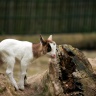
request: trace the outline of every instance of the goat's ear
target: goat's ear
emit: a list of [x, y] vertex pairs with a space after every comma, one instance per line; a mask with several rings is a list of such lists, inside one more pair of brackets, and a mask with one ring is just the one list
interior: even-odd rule
[[48, 40], [52, 41], [52, 36], [51, 34], [48, 38]]
[[43, 44], [41, 45], [45, 45], [45, 41], [43, 37], [40, 35], [40, 42]]

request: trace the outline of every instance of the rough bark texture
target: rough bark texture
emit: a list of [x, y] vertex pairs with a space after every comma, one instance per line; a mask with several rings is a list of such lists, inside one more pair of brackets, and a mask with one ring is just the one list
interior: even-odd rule
[[49, 64], [49, 69], [42, 73], [43, 74], [39, 74], [32, 76], [28, 77], [27, 81], [28, 83], [27, 87], [26, 85], [24, 91], [14, 91], [14, 88], [8, 82], [7, 78], [5, 75], [1, 74], [0, 77], [0, 96], [96, 96], [96, 84], [95, 75], [93, 75], [93, 71], [91, 65], [87, 59], [81, 51], [76, 48], [74, 48], [70, 45], [63, 44], [65, 45], [61, 45], [57, 46], [57, 57], [55, 62], [55, 60], [51, 60]]

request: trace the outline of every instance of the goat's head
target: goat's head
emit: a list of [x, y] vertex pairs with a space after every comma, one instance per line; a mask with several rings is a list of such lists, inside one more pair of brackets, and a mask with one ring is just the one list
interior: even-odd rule
[[54, 58], [56, 57], [56, 45], [55, 41], [52, 40], [52, 36], [51, 34], [47, 40], [43, 40], [45, 39], [40, 35], [40, 41], [42, 45], [42, 48], [43, 54], [47, 54], [49, 57]]

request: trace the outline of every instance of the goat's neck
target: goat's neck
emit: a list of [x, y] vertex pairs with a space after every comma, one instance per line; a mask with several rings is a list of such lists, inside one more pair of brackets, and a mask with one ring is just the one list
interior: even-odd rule
[[32, 48], [33, 52], [33, 56], [36, 58], [37, 58], [43, 55], [42, 46], [42, 44], [40, 43], [36, 43], [38, 44], [33, 44]]

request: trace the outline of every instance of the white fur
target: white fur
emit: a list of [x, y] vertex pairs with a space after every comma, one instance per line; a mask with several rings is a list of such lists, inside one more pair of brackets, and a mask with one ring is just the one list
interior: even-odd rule
[[49, 43], [51, 47], [52, 50], [46, 54], [50, 55], [48, 56], [52, 55], [51, 56], [55, 55], [56, 57], [56, 43], [54, 42], [50, 43]]
[[[0, 44], [0, 59], [2, 59], [5, 64], [6, 62], [7, 66], [6, 73], [8, 76], [12, 84], [16, 89], [16, 90], [20, 89], [24, 90], [24, 81], [25, 83], [24, 78], [26, 74], [27, 67], [28, 63], [29, 65], [33, 59], [32, 47], [32, 43], [30, 42], [25, 41], [21, 41], [13, 39], [7, 39], [3, 40]], [[21, 76], [19, 81], [18, 86], [13, 76], [13, 74], [14, 64], [15, 64], [17, 59], [20, 61], [21, 65], [21, 73], [20, 77]], [[47, 54], [50, 55], [55, 54], [56, 56], [56, 44], [50, 43], [51, 48], [52, 46], [52, 51]]]
[[[0, 44], [0, 54], [1, 58], [3, 61], [3, 62], [7, 64], [7, 68], [6, 73], [8, 76], [12, 84], [17, 90], [20, 89], [24, 89], [24, 77], [26, 74], [27, 65], [30, 63], [33, 58], [32, 49], [32, 43], [25, 41], [20, 41], [12, 39], [7, 39], [3, 40]], [[14, 64], [16, 63], [16, 59], [20, 60], [21, 64], [21, 76], [18, 86], [17, 84], [14, 78], [13, 79], [13, 74]]]

